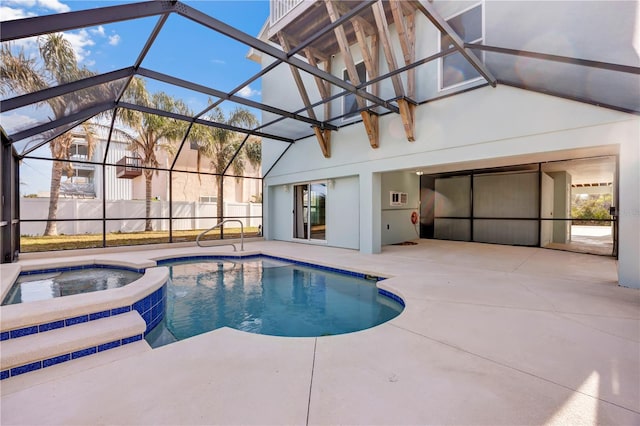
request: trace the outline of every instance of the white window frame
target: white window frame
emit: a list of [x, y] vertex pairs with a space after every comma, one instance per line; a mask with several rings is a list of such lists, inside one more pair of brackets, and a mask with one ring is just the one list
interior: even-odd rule
[[[480, 76], [451, 85], [444, 87], [443, 75], [444, 59], [446, 57], [441, 57], [438, 61], [438, 91], [440, 92], [458, 88], [471, 83], [483, 80], [484, 78]], [[481, 22], [482, 32], [481, 38], [472, 41], [469, 43], [476, 43], [480, 41], [484, 41], [486, 37], [485, 28], [486, 30], [485, 21], [485, 6], [484, 1], [480, 1], [456, 13], [451, 15], [444, 20], [447, 22], [452, 19], [469, 11], [477, 7], [481, 7]], [[438, 33], [438, 51], [442, 52], [442, 37], [440, 33]], [[457, 52], [454, 52], [445, 56], [448, 56], [454, 54]]]

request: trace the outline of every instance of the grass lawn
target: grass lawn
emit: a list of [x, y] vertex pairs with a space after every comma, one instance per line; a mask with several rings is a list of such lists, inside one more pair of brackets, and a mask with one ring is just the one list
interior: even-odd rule
[[[22, 253], [87, 248], [103, 247], [103, 234], [81, 234], [79, 235], [37, 236], [21, 236], [20, 247]], [[110, 233], [106, 235], [106, 247], [135, 245], [164, 243], [169, 243], [169, 231], [143, 231], [142, 232], [120, 233]], [[185, 231], [173, 231], [173, 242], [179, 242], [196, 241], [196, 236], [204, 230], [187, 230]], [[224, 239], [240, 238], [240, 228], [224, 228]], [[258, 235], [258, 227], [244, 227], [245, 237], [254, 237]], [[205, 236], [204, 240], [211, 240], [220, 239], [220, 230], [216, 229]]]

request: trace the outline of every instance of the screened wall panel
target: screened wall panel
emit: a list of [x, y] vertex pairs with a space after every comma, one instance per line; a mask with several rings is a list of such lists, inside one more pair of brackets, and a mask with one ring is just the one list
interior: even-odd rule
[[[471, 212], [471, 180], [470, 176], [454, 176], [456, 177], [439, 178], [435, 180], [435, 196], [434, 209], [435, 213], [434, 228], [434, 237], [438, 239], [446, 239], [467, 241], [471, 239], [470, 226], [470, 220], [466, 219], [470, 216]], [[455, 219], [456, 217], [465, 219]]]
[[473, 216], [479, 218], [526, 218], [537, 219], [539, 210], [538, 203], [538, 172], [534, 173], [482, 175], [475, 175], [473, 183]]

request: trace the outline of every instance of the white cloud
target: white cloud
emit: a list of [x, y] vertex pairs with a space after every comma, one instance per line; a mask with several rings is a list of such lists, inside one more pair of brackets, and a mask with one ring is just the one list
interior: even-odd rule
[[34, 0], [5, 0], [2, 2], [6, 5], [12, 5], [29, 8], [34, 6], [37, 2]]
[[0, 9], [1, 20], [4, 21], [19, 19], [36, 16], [39, 14], [35, 11], [27, 10], [35, 7], [38, 8], [60, 13], [63, 12], [68, 12], [71, 10], [69, 6], [57, 0], [3, 0]]
[[71, 10], [69, 6], [63, 3], [58, 0], [36, 0], [39, 6], [53, 11], [61, 13], [68, 12]]
[[250, 86], [246, 86], [236, 93], [242, 97], [249, 98], [260, 94], [260, 91], [250, 88]]
[[84, 29], [74, 33], [63, 33], [63, 35], [70, 43], [75, 53], [77, 59], [79, 63], [83, 62], [86, 57], [90, 55], [91, 51], [85, 48], [96, 44], [90, 37], [88, 32]]
[[2, 21], [6, 21], [25, 18], [28, 17], [35, 16], [37, 15], [31, 12], [26, 12], [25, 10], [18, 8], [13, 8], [5, 6], [0, 6], [0, 14], [2, 17]]
[[211, 62], [215, 64], [226, 64], [226, 61], [219, 59], [212, 59]]
[[95, 35], [98, 35], [104, 37], [105, 35], [105, 31], [103, 26], [101, 25], [96, 28], [94, 28], [90, 29], [90, 32]]
[[114, 34], [114, 35], [108, 37], [108, 41], [109, 45], [116, 46], [120, 43], [121, 39], [121, 38], [118, 34]]

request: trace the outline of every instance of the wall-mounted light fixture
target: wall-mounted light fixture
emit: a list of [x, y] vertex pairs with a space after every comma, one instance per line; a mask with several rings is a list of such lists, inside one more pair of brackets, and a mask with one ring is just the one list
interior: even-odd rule
[[282, 186], [284, 187], [283, 188], [284, 192], [288, 193], [290, 189], [290, 186], [286, 184]]
[[335, 186], [335, 180], [333, 179], [329, 179], [327, 182], [328, 188], [333, 189]]
[[416, 173], [415, 171], [416, 175], [421, 176], [423, 175], [423, 172], [421, 171], [416, 171]]

